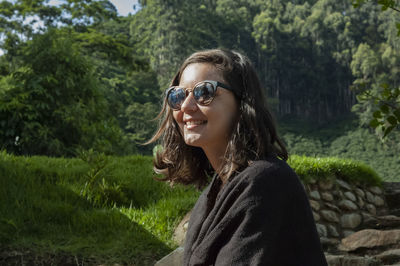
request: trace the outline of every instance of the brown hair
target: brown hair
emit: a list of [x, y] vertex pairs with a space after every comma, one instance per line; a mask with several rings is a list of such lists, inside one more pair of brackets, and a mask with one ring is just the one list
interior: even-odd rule
[[[236, 92], [240, 92], [240, 95], [235, 95], [238, 101], [239, 111], [239, 118], [232, 131], [226, 150], [224, 158], [225, 164], [219, 174], [224, 184], [235, 171], [239, 171], [248, 166], [251, 161], [262, 159], [273, 153], [286, 161], [289, 156], [284, 145], [277, 135], [276, 125], [266, 104], [266, 99], [264, 95], [256, 72], [249, 59], [238, 52], [220, 49], [214, 49], [194, 53], [186, 59], [172, 80], [171, 86], [179, 85], [182, 72], [189, 64], [198, 63], [209, 63], [221, 71], [224, 79]], [[180, 132], [179, 127], [172, 115], [172, 111], [164, 99], [163, 107], [159, 115], [161, 121], [159, 129], [148, 143], [161, 139], [162, 150], [157, 152], [154, 162], [155, 171], [164, 175], [161, 180], [201, 186], [206, 184], [208, 175], [213, 171], [202, 148], [186, 145]]]

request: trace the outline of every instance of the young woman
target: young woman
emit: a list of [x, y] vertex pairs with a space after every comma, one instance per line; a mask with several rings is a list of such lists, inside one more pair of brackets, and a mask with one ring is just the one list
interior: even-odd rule
[[184, 265], [327, 265], [321, 246], [307, 196], [297, 176], [285, 161], [288, 157], [287, 151], [279, 138], [256, 73], [248, 58], [237, 52], [217, 49], [197, 52], [186, 59], [172, 80], [171, 87], [166, 90], [160, 127], [151, 141], [162, 140], [163, 150], [157, 154], [154, 164], [156, 172], [163, 174], [165, 180], [187, 184], [193, 183], [202, 186], [206, 184], [209, 176], [213, 175], [212, 180], [201, 195], [192, 211], [184, 248]]

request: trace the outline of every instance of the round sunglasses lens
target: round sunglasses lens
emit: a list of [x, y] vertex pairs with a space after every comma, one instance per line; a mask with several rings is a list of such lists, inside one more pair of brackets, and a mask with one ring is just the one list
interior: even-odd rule
[[185, 91], [181, 88], [175, 88], [171, 90], [168, 96], [168, 103], [172, 109], [180, 109], [181, 107], [181, 105], [185, 99]]
[[206, 105], [210, 103], [213, 99], [215, 95], [215, 91], [214, 86], [210, 83], [206, 82], [199, 85], [194, 88], [193, 93], [195, 100], [200, 104]]

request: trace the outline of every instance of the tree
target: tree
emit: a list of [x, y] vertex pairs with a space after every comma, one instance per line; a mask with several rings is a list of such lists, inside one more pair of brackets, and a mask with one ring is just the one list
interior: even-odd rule
[[107, 111], [107, 103], [99, 88], [99, 83], [91, 65], [90, 60], [81, 53], [79, 47], [73, 40], [74, 33], [69, 30], [51, 29], [44, 34], [35, 36], [24, 48], [21, 58], [22, 64], [8, 75], [1, 79], [0, 104], [0, 141], [2, 148], [14, 153], [25, 154], [40, 154], [56, 156], [65, 155], [73, 155], [76, 148], [88, 149], [93, 147], [100, 151], [113, 152], [113, 148], [121, 141], [121, 132], [113, 118]]
[[124, 132], [125, 138], [135, 147], [135, 151], [144, 154], [151, 154], [152, 147], [142, 145], [155, 131], [156, 123], [154, 119], [159, 111], [160, 107], [159, 101], [161, 93], [159, 87], [156, 74], [149, 66], [148, 60], [135, 49], [130, 39], [129, 26], [133, 17], [127, 17], [116, 20], [109, 20], [95, 27], [96, 36], [90, 37], [93, 33], [86, 33], [82, 34], [81, 42], [83, 47], [87, 47], [88, 53], [93, 58], [95, 68], [100, 77], [100, 81], [104, 90], [104, 94], [110, 107], [110, 111], [118, 120], [119, 126]]
[[249, 29], [251, 29], [251, 21], [247, 21], [249, 16], [245, 9], [245, 5], [246, 1], [232, 0], [227, 2], [235, 2], [235, 5], [241, 10], [240, 13], [242, 17], [231, 18], [236, 15], [233, 9], [228, 9], [224, 1], [199, 1], [191, 0], [187, 1], [177, 0], [166, 1], [156, 0], [151, 0], [141, 3], [145, 5], [133, 18], [131, 25], [131, 31], [132, 39], [138, 52], [145, 55], [149, 59], [151, 68], [157, 73], [159, 83], [162, 88], [166, 88], [170, 80], [184, 59], [192, 53], [202, 49], [208, 49], [220, 47], [251, 51], [251, 47], [255, 47]]
[[[23, 154], [37, 154], [70, 155], [78, 148], [95, 148], [101, 151], [119, 154], [130, 151], [142, 151], [150, 153], [151, 149], [143, 149], [134, 136], [149, 135], [155, 127], [145, 128], [140, 124], [144, 121], [136, 121], [136, 127], [129, 126], [134, 119], [126, 109], [132, 104], [158, 103], [160, 93], [155, 73], [150, 68], [146, 58], [135, 50], [131, 41], [129, 27], [132, 17], [118, 17], [115, 7], [108, 1], [98, 0], [63, 0], [59, 6], [48, 6], [46, 1], [32, 1], [18, 0], [0, 2], [0, 31], [5, 37], [0, 45], [5, 53], [0, 59], [0, 81], [3, 86], [4, 113], [10, 114], [13, 110], [18, 113], [9, 103], [15, 100], [20, 106], [29, 105], [32, 111], [37, 113], [36, 117], [30, 116], [42, 130], [36, 130], [37, 136], [27, 130], [23, 139], [18, 128], [2, 145], [9, 150]], [[61, 124], [50, 122], [50, 114], [64, 104], [58, 101], [59, 105], [55, 104], [54, 99], [50, 97], [35, 98], [35, 106], [17, 96], [24, 94], [35, 95], [36, 87], [29, 81], [37, 78], [45, 96], [55, 91], [62, 94], [74, 90], [71, 80], [78, 84], [83, 74], [87, 79], [87, 84], [79, 84], [84, 88], [95, 93], [90, 101], [76, 89], [74, 99], [82, 104], [72, 109], [73, 103], [65, 103], [67, 110], [79, 112], [68, 114], [64, 110], [65, 116], [70, 115], [70, 134], [61, 140], [49, 133], [57, 127], [63, 128]], [[45, 136], [49, 139], [42, 143], [54, 142], [58, 148], [44, 147], [33, 150], [26, 143]], [[39, 29], [31, 24], [22, 23], [27, 16], [39, 19], [44, 23]], [[103, 119], [103, 124], [88, 121], [85, 115], [98, 112], [98, 119]], [[19, 115], [18, 122], [22, 128], [27, 128], [31, 121], [24, 115]], [[153, 114], [157, 107], [150, 111], [146, 108], [141, 111], [141, 117], [148, 117], [147, 111]], [[11, 121], [5, 114], [0, 123], [7, 124]], [[42, 76], [54, 79], [44, 84]], [[57, 117], [54, 121], [65, 121], [67, 117]], [[67, 60], [72, 68], [72, 62], [77, 64], [70, 70], [66, 64]], [[50, 70], [37, 66], [53, 66]], [[67, 76], [61, 75], [63, 65]], [[142, 133], [132, 132], [135, 128]], [[20, 113], [26, 114], [25, 110], [19, 110]], [[31, 52], [35, 45], [36, 53]], [[40, 109], [46, 105], [48, 110]], [[50, 31], [55, 37], [49, 37]], [[93, 138], [98, 133], [100, 138]], [[37, 43], [41, 43], [41, 51]], [[40, 41], [43, 37], [47, 41]], [[146, 135], [143, 130], [147, 130]]]
[[341, 2], [328, 0], [321, 0], [314, 3], [310, 1], [299, 1], [295, 3], [291, 1], [279, 1], [271, 0], [266, 2], [264, 9], [256, 16], [253, 22], [253, 35], [258, 45], [259, 71], [262, 81], [268, 92], [269, 96], [278, 100], [278, 114], [301, 117], [323, 123], [328, 119], [341, 115], [349, 111], [354, 101], [354, 96], [348, 89], [352, 77], [348, 67], [351, 57], [345, 55], [342, 51], [348, 49], [350, 44], [343, 41], [346, 28], [350, 23], [349, 18], [342, 14], [349, 6]]
[[[352, 66], [352, 71], [356, 78], [353, 88], [358, 92], [358, 103], [353, 109], [359, 112], [364, 111], [361, 117], [362, 122], [371, 126], [380, 137], [384, 138], [395, 129], [400, 129], [400, 71], [398, 66], [400, 65], [400, 18], [398, 14], [400, 10], [396, 5], [396, 1], [381, 0], [376, 1], [382, 8], [382, 12], [379, 16], [385, 41], [381, 43], [377, 43], [372, 47], [367, 44], [360, 44], [356, 52], [353, 57]], [[365, 4], [366, 0], [354, 0], [352, 5], [359, 7]], [[395, 27], [397, 27], [397, 35], [395, 32]], [[397, 17], [392, 13], [397, 13]]]

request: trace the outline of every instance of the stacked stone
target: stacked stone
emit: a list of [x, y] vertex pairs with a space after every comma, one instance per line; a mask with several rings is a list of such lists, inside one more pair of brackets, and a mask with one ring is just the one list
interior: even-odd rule
[[351, 184], [339, 178], [334, 177], [329, 179], [317, 181], [312, 181], [305, 186], [312, 209], [318, 232], [322, 240], [327, 240], [337, 242], [341, 239], [353, 233], [362, 227], [363, 223], [367, 221], [378, 214], [383, 215], [387, 210], [382, 189], [376, 186], [365, 186], [358, 184]]

